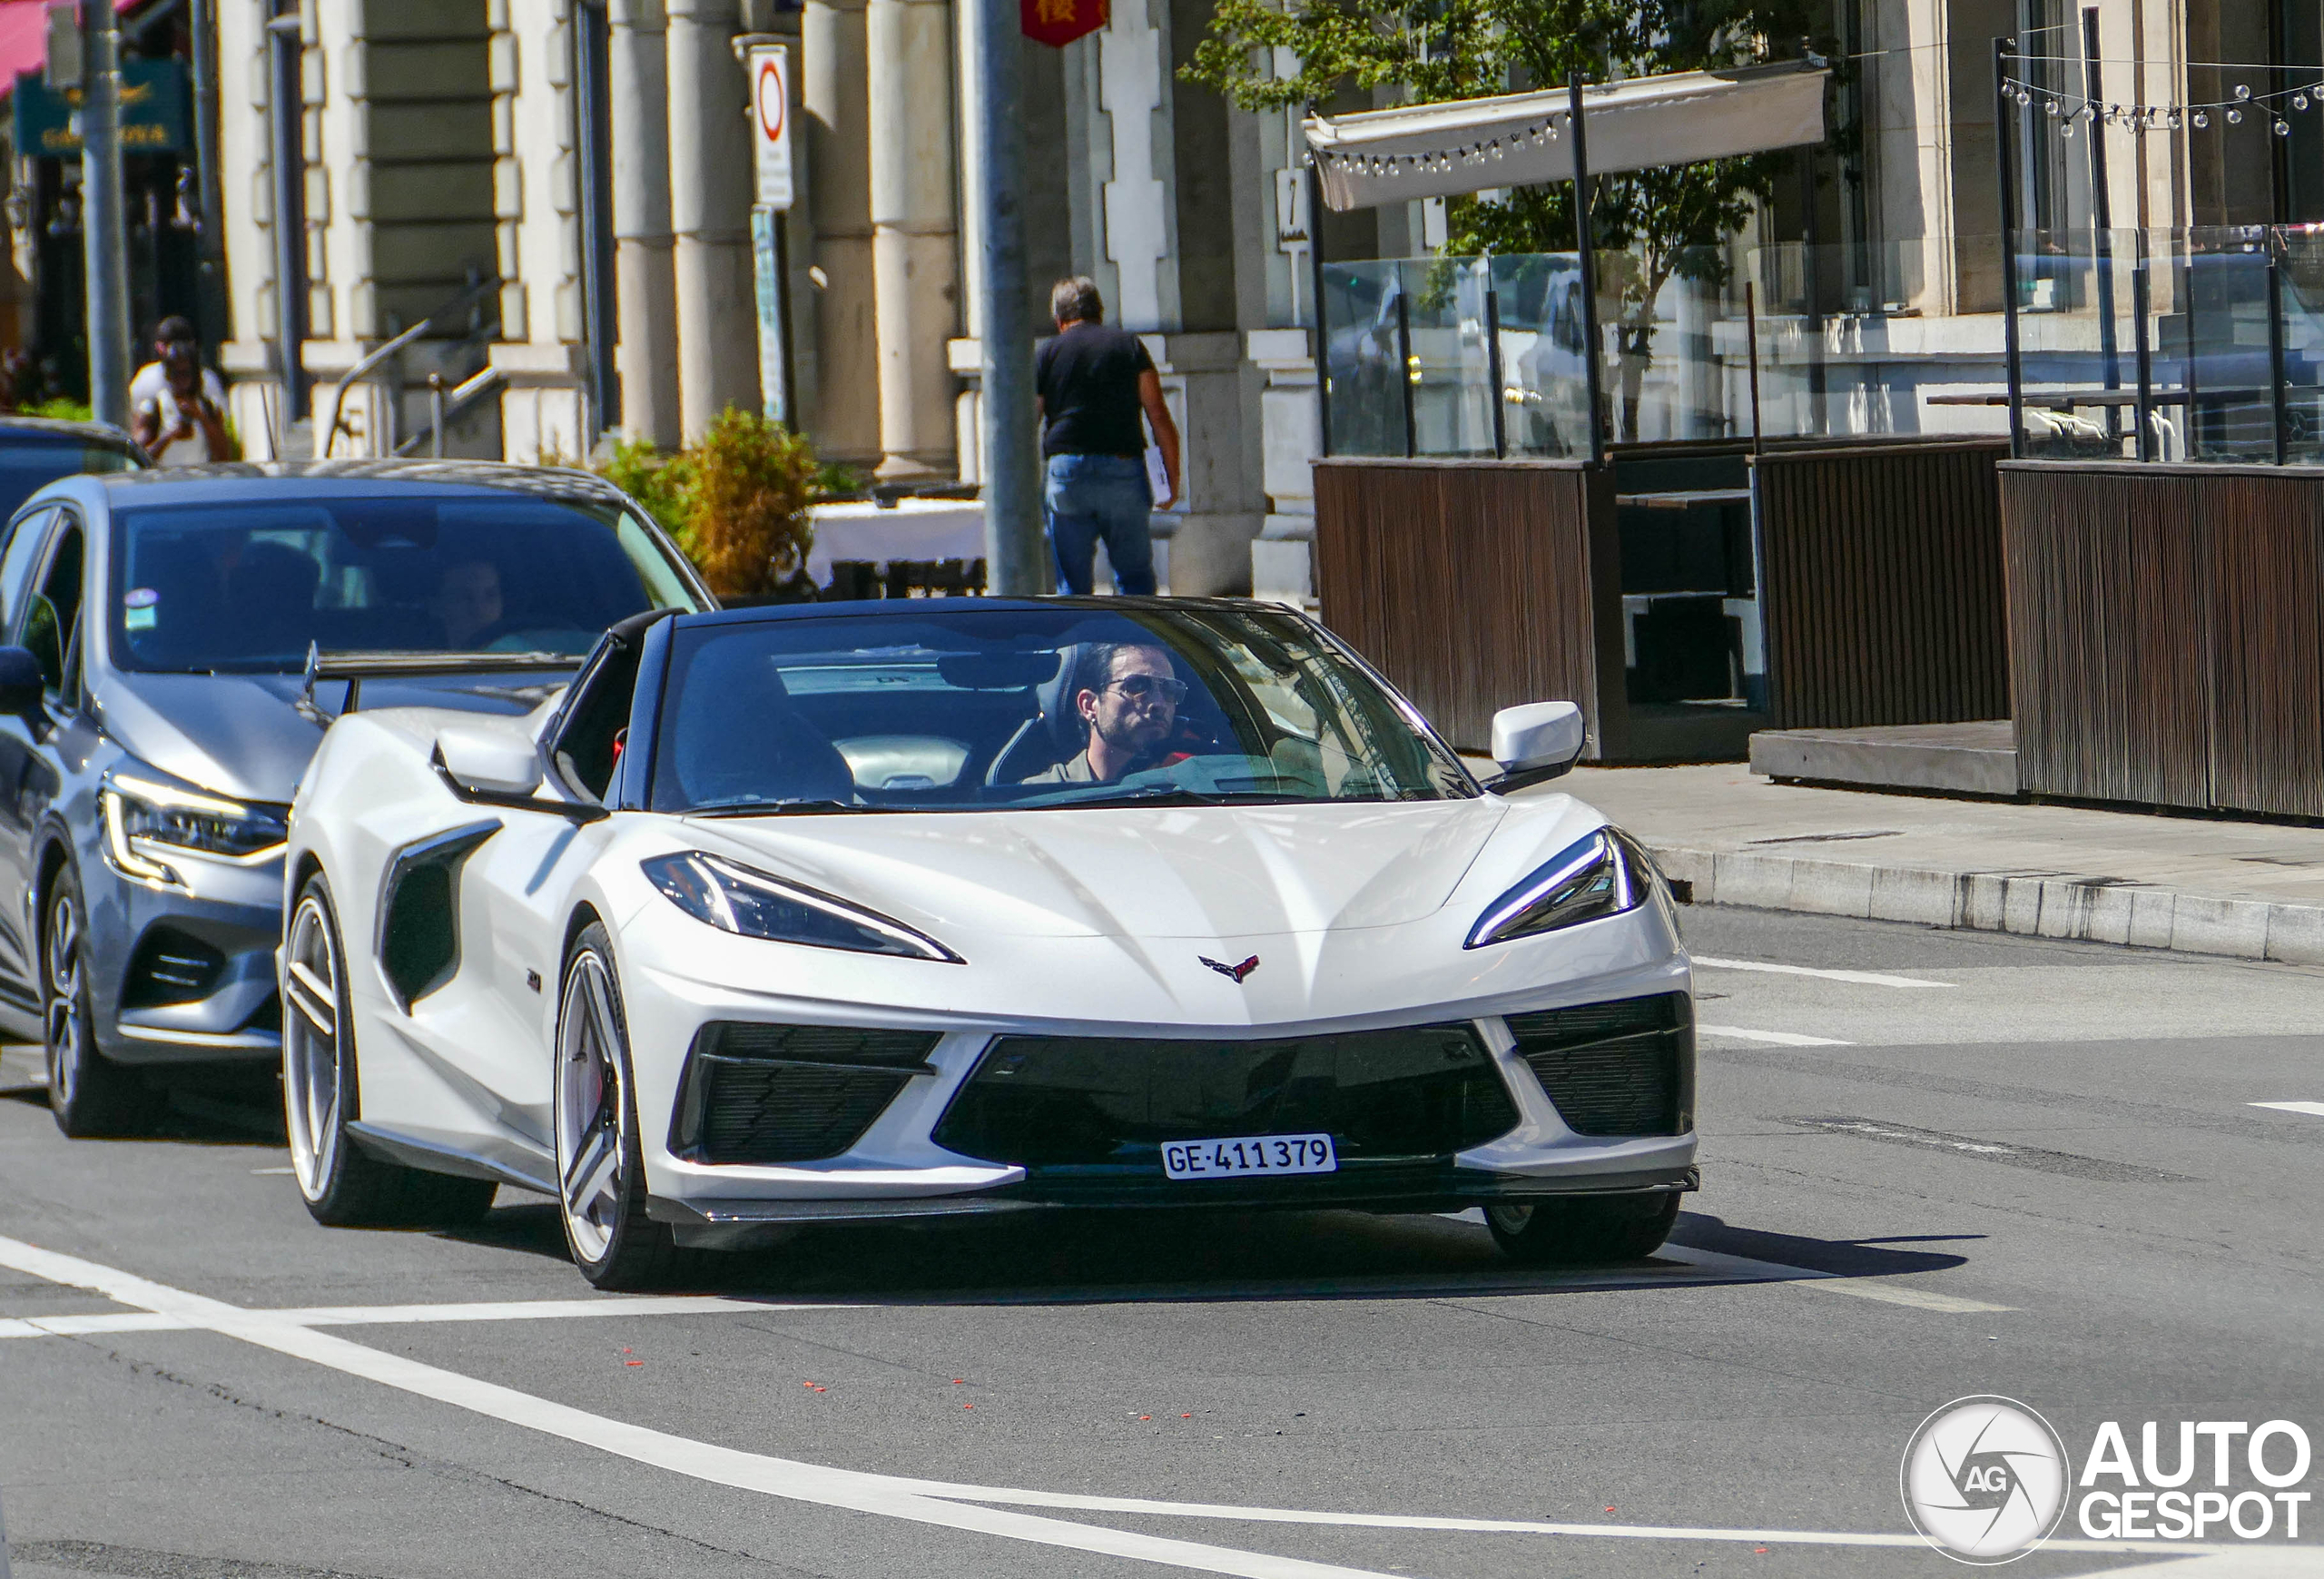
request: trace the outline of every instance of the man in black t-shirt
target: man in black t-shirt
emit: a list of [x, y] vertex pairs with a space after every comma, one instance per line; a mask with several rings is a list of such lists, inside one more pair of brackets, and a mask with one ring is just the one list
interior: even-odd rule
[[1052, 291], [1052, 315], [1059, 332], [1037, 350], [1037, 384], [1046, 469], [1045, 506], [1060, 592], [1086, 594], [1093, 590], [1096, 546], [1103, 541], [1119, 593], [1149, 596], [1157, 589], [1148, 526], [1154, 501], [1144, 459], [1143, 415], [1162, 454], [1168, 492], [1157, 508], [1168, 508], [1181, 495], [1179, 436], [1162, 395], [1158, 375], [1145, 347], [1135, 336], [1104, 325], [1099, 291], [1087, 276], [1060, 281]]

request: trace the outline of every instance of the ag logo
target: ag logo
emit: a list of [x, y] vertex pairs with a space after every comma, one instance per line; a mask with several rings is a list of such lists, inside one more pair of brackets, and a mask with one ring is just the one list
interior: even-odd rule
[[2063, 1444], [2044, 1419], [2019, 1402], [1992, 1395], [1958, 1399], [1932, 1414], [1916, 1430], [1904, 1456], [1900, 1478], [1904, 1502], [1916, 1531], [1948, 1556], [1974, 1564], [1999, 1564], [2026, 1554], [2049, 1535], [2063, 1513], [2070, 1475]]

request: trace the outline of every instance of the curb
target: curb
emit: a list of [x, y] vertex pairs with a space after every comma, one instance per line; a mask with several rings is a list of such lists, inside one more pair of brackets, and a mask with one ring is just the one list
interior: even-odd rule
[[1691, 885], [1693, 903], [1742, 906], [2081, 941], [2300, 964], [2324, 964], [2324, 907], [2210, 897], [2112, 879], [2035, 871], [1955, 872], [1853, 864], [1773, 854], [1708, 851], [1667, 844], [1644, 841], [1669, 879]]

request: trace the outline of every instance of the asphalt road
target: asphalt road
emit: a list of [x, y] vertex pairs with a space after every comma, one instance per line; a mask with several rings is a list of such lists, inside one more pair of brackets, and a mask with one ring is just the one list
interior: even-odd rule
[[[0, 1058], [0, 1493], [18, 1579], [92, 1574], [191, 1579], [533, 1575], [1037, 1575], [1418, 1574], [1464, 1579], [1551, 1575], [1945, 1574], [1958, 1570], [1912, 1538], [1897, 1496], [1899, 1453], [1925, 1415], [1963, 1394], [2002, 1393], [2041, 1410], [2080, 1460], [2102, 1422], [2187, 1421], [2303, 1421], [2324, 1457], [2324, 1115], [2251, 1104], [2324, 1100], [2324, 972], [1737, 911], [1696, 910], [1687, 929], [1707, 962], [1699, 973], [1704, 1186], [1664, 1258], [1594, 1275], [1529, 1273], [1501, 1261], [1477, 1222], [1340, 1215], [815, 1230], [694, 1298], [626, 1302], [592, 1295], [566, 1262], [551, 1209], [509, 1191], [479, 1230], [453, 1236], [322, 1230], [300, 1209], [281, 1146], [226, 1107], [187, 1116], [165, 1140], [66, 1143], [52, 1127], [26, 1049]], [[2199, 1557], [2163, 1544], [2034, 1553], [2010, 1572], [2049, 1577], [2181, 1560], [2186, 1574], [2324, 1573], [2309, 1523], [2296, 1547], [2271, 1537]]]

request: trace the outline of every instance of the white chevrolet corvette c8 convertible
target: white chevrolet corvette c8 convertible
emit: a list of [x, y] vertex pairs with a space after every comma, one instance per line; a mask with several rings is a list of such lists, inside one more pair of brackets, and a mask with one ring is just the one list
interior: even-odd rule
[[[1499, 1243], [1526, 1260], [1622, 1259], [1652, 1251], [1696, 1181], [1690, 981], [1668, 887], [1637, 844], [1570, 795], [1507, 793], [1564, 770], [1583, 750], [1581, 716], [1561, 702], [1509, 710], [1494, 721], [1502, 776], [1482, 785], [1410, 706], [1315, 623], [1275, 606], [1201, 600], [964, 598], [640, 616], [607, 634], [573, 684], [523, 720], [419, 708], [341, 710], [302, 783], [290, 819], [282, 973], [284, 1087], [297, 1183], [324, 1223], [441, 1221], [480, 1213], [503, 1183], [555, 1197], [576, 1264], [602, 1288], [666, 1281], [685, 1248], [747, 1248], [801, 1223], [1067, 1208], [1453, 1209], [1480, 1205]], [[366, 672], [352, 656], [319, 665], [318, 685]]]

